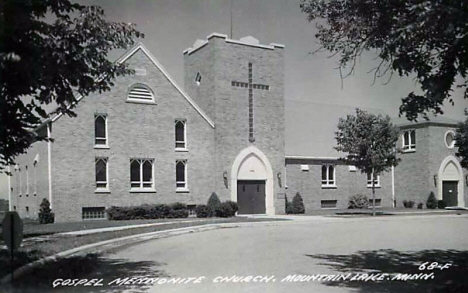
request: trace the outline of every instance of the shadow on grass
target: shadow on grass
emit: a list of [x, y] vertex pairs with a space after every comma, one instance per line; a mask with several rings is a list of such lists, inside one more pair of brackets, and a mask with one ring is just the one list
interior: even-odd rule
[[[343, 274], [351, 273], [353, 277], [358, 273], [387, 273], [391, 275], [383, 281], [351, 281], [350, 279], [338, 281], [324, 282], [325, 285], [336, 287], [346, 287], [354, 289], [358, 292], [410, 292], [414, 293], [423, 292], [468, 292], [468, 251], [448, 250], [427, 250], [412, 252], [401, 252], [393, 250], [379, 250], [375, 251], [361, 251], [351, 255], [306, 255], [310, 257], [321, 261], [318, 265], [324, 265]], [[434, 278], [426, 280], [391, 280], [396, 274], [409, 274], [430, 273], [434, 272]], [[451, 263], [451, 267], [447, 269], [419, 270], [419, 266], [425, 262], [442, 264]]]
[[[146, 292], [151, 285], [147, 284], [123, 285], [108, 285], [108, 283], [118, 278], [146, 277], [150, 278], [169, 277], [157, 268], [162, 265], [152, 261], [144, 261], [134, 262], [123, 259], [111, 259], [95, 254], [82, 255], [59, 259], [54, 262], [50, 262], [32, 271], [15, 281], [14, 286], [9, 285], [8, 292], [103, 292], [121, 292], [128, 289], [132, 292]], [[53, 289], [53, 282], [58, 279], [68, 280], [69, 279], [104, 279], [100, 282], [104, 286], [58, 286]]]
[[[26, 264], [34, 261], [39, 259], [44, 256], [42, 253], [36, 250], [26, 252], [22, 251], [18, 251], [14, 253], [13, 266], [14, 269], [18, 268]], [[0, 249], [0, 278], [11, 272], [11, 259], [10, 252], [6, 249]]]

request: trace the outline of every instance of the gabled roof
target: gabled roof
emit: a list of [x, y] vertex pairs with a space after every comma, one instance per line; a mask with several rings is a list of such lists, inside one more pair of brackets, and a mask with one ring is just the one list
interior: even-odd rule
[[[140, 42], [130, 49], [119, 58], [115, 62], [120, 64], [125, 62], [137, 52], [141, 50], [151, 61], [163, 74], [167, 79], [175, 88], [187, 101], [204, 119], [213, 129], [214, 127], [214, 123], [200, 107], [190, 98], [188, 94], [183, 91], [182, 89], [169, 74], [159, 62], [141, 42]], [[61, 113], [50, 119], [51, 123], [57, 121], [63, 114]], [[79, 95], [76, 99], [78, 103], [83, 97], [82, 95]]]

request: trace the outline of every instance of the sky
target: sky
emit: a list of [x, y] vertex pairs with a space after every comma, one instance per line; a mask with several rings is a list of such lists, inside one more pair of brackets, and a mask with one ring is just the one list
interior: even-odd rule
[[[280, 43], [285, 45], [285, 75], [286, 155], [333, 156], [334, 133], [339, 118], [352, 113], [357, 106], [375, 113], [381, 112], [396, 118], [401, 100], [408, 93], [419, 89], [412, 78], [401, 78], [395, 76], [385, 85], [388, 79], [384, 78], [373, 83], [373, 76], [369, 71], [376, 66], [378, 61], [372, 53], [363, 54], [358, 63], [354, 74], [342, 80], [337, 69], [337, 58], [331, 58], [328, 52], [313, 53], [320, 47], [315, 36], [315, 25], [307, 21], [306, 14], [302, 13], [299, 6], [301, 0], [101, 0], [97, 1], [79, 0], [82, 4], [102, 6], [109, 20], [136, 24], [138, 30], [145, 34], [145, 38], [141, 40], [182, 88], [183, 86], [183, 50], [192, 46], [197, 39], [204, 39], [213, 32], [221, 33], [230, 36], [235, 39], [250, 35], [259, 40], [261, 44]], [[468, 106], [468, 101], [462, 99], [458, 92], [455, 97], [456, 107], [446, 106], [444, 116], [461, 120], [464, 108]], [[0, 175], [0, 198], [5, 197], [6, 183], [5, 178]], [[232, 28], [230, 13], [232, 8]]]
[[[337, 69], [338, 59], [330, 57], [330, 52], [313, 53], [320, 47], [315, 36], [315, 24], [308, 22], [306, 15], [300, 9], [300, 0], [112, 0], [102, 0], [96, 1], [86, 0], [79, 3], [102, 6], [110, 20], [136, 24], [138, 29], [146, 35], [142, 41], [178, 83], [183, 87], [183, 50], [192, 46], [197, 39], [204, 39], [213, 32], [221, 33], [230, 36], [235, 39], [250, 35], [258, 39], [261, 44], [280, 43], [285, 45], [286, 154], [289, 155], [330, 156], [337, 154], [331, 146], [334, 142], [334, 133], [339, 117], [353, 113], [356, 107], [367, 109], [373, 112], [382, 112], [393, 117], [397, 116], [401, 100], [407, 93], [418, 90], [414, 80], [410, 78], [399, 78], [395, 74], [388, 84], [388, 76], [373, 83], [373, 74], [368, 72], [378, 64], [374, 54], [370, 53], [365, 54], [360, 58], [354, 74], [342, 80]], [[445, 116], [457, 119], [463, 119], [463, 110], [468, 104], [459, 94], [456, 100], [456, 107], [447, 106]], [[232, 9], [232, 24], [230, 15]]]

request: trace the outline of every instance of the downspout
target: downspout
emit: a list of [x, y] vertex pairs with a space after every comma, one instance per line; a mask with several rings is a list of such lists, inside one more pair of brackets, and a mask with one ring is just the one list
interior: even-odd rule
[[53, 208], [52, 195], [52, 179], [51, 152], [51, 144], [52, 142], [50, 141], [51, 135], [51, 123], [48, 123], [47, 126], [47, 135], [48, 139], [47, 143], [48, 157], [48, 174], [49, 194], [49, 200], [51, 210]]
[[395, 182], [394, 175], [394, 166], [391, 167], [392, 183], [392, 205], [394, 209], [396, 207], [395, 196], [395, 187], [394, 180]]

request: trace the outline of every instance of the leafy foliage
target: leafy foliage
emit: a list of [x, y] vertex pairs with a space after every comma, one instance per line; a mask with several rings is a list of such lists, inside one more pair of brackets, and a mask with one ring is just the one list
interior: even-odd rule
[[426, 202], [426, 207], [429, 209], [436, 209], [438, 203], [436, 198], [434, 192], [430, 192], [430, 193]]
[[54, 212], [53, 214], [50, 208], [50, 202], [45, 197], [40, 204], [39, 219], [40, 224], [43, 224], [54, 223]]
[[213, 214], [209, 216], [214, 216], [214, 213], [218, 206], [219, 204], [220, 206], [221, 202], [219, 198], [215, 192], [212, 192], [212, 193], [207, 202], [207, 206]]
[[368, 208], [369, 204], [369, 201], [367, 196], [361, 194], [357, 194], [357, 195], [350, 196], [348, 204], [348, 209], [361, 209]]
[[457, 86], [465, 89], [463, 97], [467, 98], [468, 42], [468, 27], [466, 21], [468, 14], [468, 3], [464, 1], [438, 0], [385, 0], [381, 1], [369, 0], [355, 0], [351, 1], [335, 0], [302, 0], [300, 9], [307, 14], [309, 21], [316, 21], [318, 32], [316, 36], [323, 47], [334, 55], [339, 55], [340, 70], [349, 67], [348, 75], [353, 73], [357, 60], [364, 51], [375, 51], [381, 62], [374, 70], [374, 79], [388, 74], [391, 76], [395, 72], [401, 76], [414, 76], [421, 87], [423, 94], [410, 93], [404, 98], [400, 110], [400, 114], [405, 114], [409, 120], [415, 120], [420, 113], [427, 118], [427, 112], [443, 114], [441, 107], [446, 99], [453, 104], [451, 94], [458, 75], [462, 80]]
[[205, 218], [210, 217], [211, 213], [211, 209], [206, 205], [197, 205], [195, 209], [196, 214], [198, 218]]
[[151, 219], [174, 218], [187, 218], [189, 213], [185, 205], [180, 203], [175, 203], [170, 205], [162, 204], [157, 204], [153, 205], [147, 204], [136, 206], [121, 207], [113, 206], [107, 209], [108, 219], [111, 220], [122, 220], [145, 219]]
[[[34, 140], [46, 140], [47, 136], [38, 136], [33, 132], [50, 114], [63, 113], [74, 116], [73, 109], [79, 96], [85, 96], [95, 92], [99, 93], [110, 90], [113, 78], [132, 73], [124, 64], [112, 63], [106, 59], [108, 52], [114, 49], [124, 49], [134, 43], [133, 37], [144, 37], [132, 25], [105, 21], [104, 10], [97, 6], [88, 6], [72, 3], [68, 0], [46, 0], [42, 1], [28, 0], [2, 0], [0, 4], [0, 78], [1, 85], [0, 94], [0, 172], [6, 165], [13, 164], [16, 156], [25, 152]], [[54, 113], [47, 113], [45, 106], [52, 103], [58, 107]]]
[[446, 201], [442, 200], [438, 200], [437, 203], [437, 207], [440, 209], [446, 209], [444, 208], [448, 206], [447, 205]]
[[468, 169], [468, 118], [466, 118], [466, 120], [458, 125], [456, 133], [454, 138], [455, 140], [455, 146], [459, 148], [458, 149], [456, 155], [462, 159], [460, 163], [465, 169]]
[[[339, 160], [347, 164], [356, 166], [363, 173], [368, 174], [372, 174], [372, 178], [376, 178], [381, 174], [390, 170], [392, 166], [396, 166], [400, 159], [396, 158], [397, 152], [396, 143], [398, 139], [398, 128], [391, 123], [389, 116], [376, 115], [368, 113], [356, 108], [356, 115], [349, 115], [345, 118], [339, 118], [338, 130], [335, 134], [337, 145], [335, 149], [347, 155]], [[373, 180], [372, 185], [373, 202], [375, 202], [375, 180]]]
[[223, 202], [216, 206], [214, 213], [216, 217], [224, 217], [222, 218], [230, 217], [234, 216], [235, 212], [232, 206], [229, 202]]
[[303, 214], [305, 213], [305, 209], [302, 197], [298, 191], [295, 196], [293, 198], [291, 206], [292, 206], [292, 210], [293, 214]]

